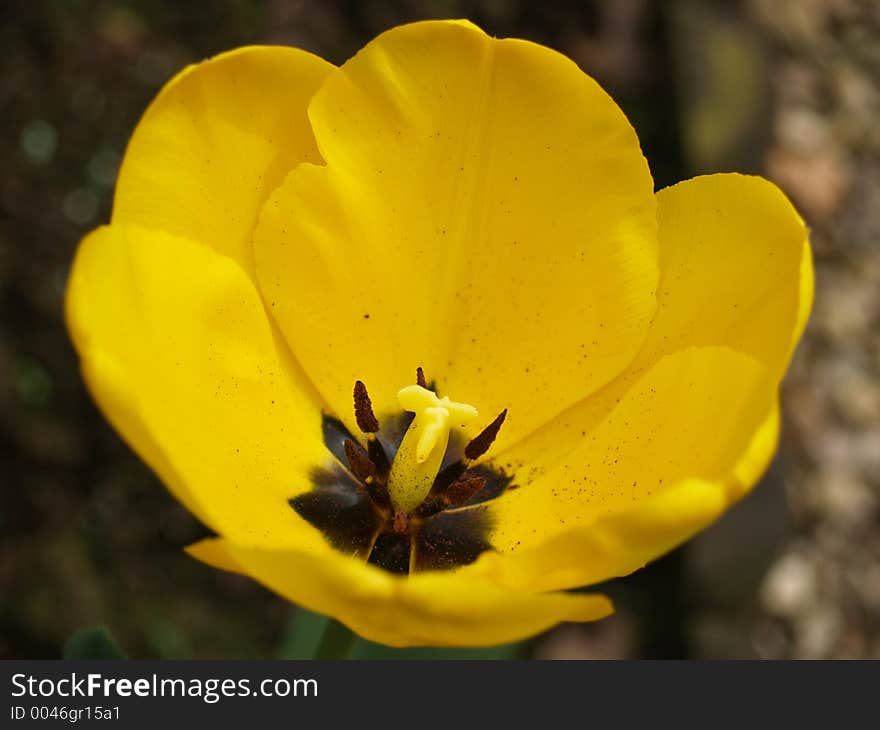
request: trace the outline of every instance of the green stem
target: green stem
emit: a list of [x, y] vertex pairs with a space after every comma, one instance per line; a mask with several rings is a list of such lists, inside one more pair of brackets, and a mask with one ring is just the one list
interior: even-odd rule
[[355, 643], [356, 635], [341, 623], [331, 618], [327, 623], [321, 637], [314, 658], [324, 660], [337, 660], [349, 658]]

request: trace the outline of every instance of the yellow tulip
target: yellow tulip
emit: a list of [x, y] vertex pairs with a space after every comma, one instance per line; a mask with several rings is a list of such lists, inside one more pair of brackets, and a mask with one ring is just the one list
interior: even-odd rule
[[491, 645], [532, 635], [562, 621], [596, 621], [613, 611], [604, 595], [565, 591], [630, 573], [705, 527], [756, 484], [778, 443], [778, 387], [809, 313], [813, 288], [807, 229], [783, 193], [763, 178], [729, 174], [698, 177], [657, 192], [631, 124], [604, 91], [565, 56], [529, 41], [491, 38], [468, 22], [427, 22], [397, 27], [381, 35], [339, 68], [301, 50], [279, 47], [244, 47], [190, 67], [171, 79], [148, 109], [132, 137], [119, 175], [111, 223], [86, 236], [76, 256], [67, 293], [67, 321], [88, 387], [107, 418], [182, 503], [218, 536], [188, 547], [190, 554], [213, 566], [243, 573], [299, 605], [334, 617], [368, 639], [392, 645]]

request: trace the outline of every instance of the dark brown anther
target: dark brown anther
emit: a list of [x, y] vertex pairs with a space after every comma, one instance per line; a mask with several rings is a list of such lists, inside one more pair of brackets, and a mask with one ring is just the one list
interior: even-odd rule
[[347, 439], [344, 445], [346, 454], [352, 473], [363, 484], [363, 489], [377, 507], [384, 511], [389, 510], [391, 503], [390, 497], [384, 477], [379, 474], [375, 465], [361, 446]]
[[427, 389], [428, 387], [426, 379], [422, 367], [418, 366], [416, 373], [416, 383], [421, 387]]
[[369, 458], [366, 452], [361, 446], [350, 439], [346, 439], [343, 444], [346, 457], [352, 474], [362, 483], [366, 484], [368, 479], [374, 476], [376, 472], [376, 466]]
[[406, 512], [398, 509], [394, 514], [392, 525], [393, 532], [399, 534], [403, 534], [407, 532], [409, 528], [409, 518]]
[[464, 450], [465, 458], [470, 461], [474, 461], [481, 456], [486, 453], [496, 438], [499, 431], [506, 417], [507, 409], [504, 409], [483, 431], [468, 443]]
[[353, 393], [355, 414], [357, 423], [362, 432], [369, 434], [375, 434], [379, 429], [379, 423], [373, 411], [371, 402], [365, 385], [362, 381], [358, 380], [355, 384]]
[[377, 476], [385, 481], [390, 471], [390, 462], [384, 449], [378, 438], [371, 434], [368, 438], [368, 456], [375, 466]]
[[375, 506], [384, 511], [391, 507], [391, 503], [390, 496], [388, 492], [387, 487], [383, 481], [372, 475], [365, 481], [367, 493]]
[[450, 485], [442, 496], [448, 506], [459, 506], [464, 504], [481, 491], [486, 484], [486, 479], [482, 477], [473, 477], [457, 481]]
[[462, 460], [460, 460], [450, 464], [440, 471], [431, 489], [430, 496], [440, 495], [465, 472], [469, 464]]

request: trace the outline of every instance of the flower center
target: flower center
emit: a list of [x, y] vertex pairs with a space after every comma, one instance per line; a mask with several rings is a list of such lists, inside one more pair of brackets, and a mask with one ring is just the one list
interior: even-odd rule
[[324, 441], [339, 461], [332, 467], [313, 470], [312, 489], [290, 500], [293, 510], [323, 532], [332, 546], [397, 573], [448, 568], [473, 562], [479, 554], [488, 548], [489, 516], [483, 503], [500, 495], [511, 483], [502, 471], [474, 464], [491, 446], [506, 416], [506, 410], [468, 443], [462, 437], [461, 428], [478, 417], [476, 408], [437, 395], [428, 385], [420, 367], [417, 371], [417, 384], [405, 387], [397, 394], [401, 412], [383, 416], [381, 427], [364, 384], [358, 380], [354, 389], [354, 407], [357, 425], [363, 433], [366, 445], [354, 437], [340, 421], [324, 415], [323, 426]]

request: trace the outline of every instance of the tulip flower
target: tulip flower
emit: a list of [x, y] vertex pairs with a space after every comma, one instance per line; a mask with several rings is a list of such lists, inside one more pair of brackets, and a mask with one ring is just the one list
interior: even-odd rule
[[105, 416], [183, 505], [216, 535], [187, 548], [190, 554], [213, 566], [247, 575], [293, 602], [336, 619], [367, 639], [392, 645], [484, 646], [521, 639], [564, 621], [594, 621], [613, 611], [606, 596], [574, 590], [634, 571], [706, 527], [755, 485], [775, 451], [779, 428], [779, 386], [811, 308], [813, 283], [807, 229], [783, 193], [763, 178], [733, 174], [704, 175], [656, 192], [636, 134], [612, 99], [567, 57], [529, 41], [491, 38], [468, 21], [406, 24], [382, 34], [338, 68], [304, 51], [285, 47], [243, 47], [187, 68], [165, 85], [134, 131], [119, 174], [111, 222], [86, 236], [78, 251], [67, 290], [67, 320], [88, 387]]

